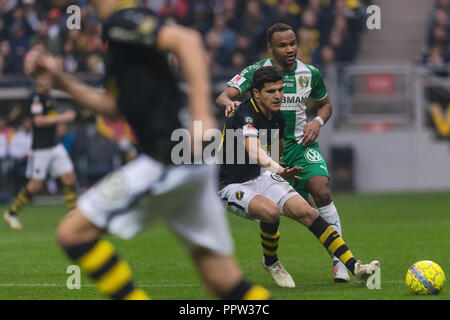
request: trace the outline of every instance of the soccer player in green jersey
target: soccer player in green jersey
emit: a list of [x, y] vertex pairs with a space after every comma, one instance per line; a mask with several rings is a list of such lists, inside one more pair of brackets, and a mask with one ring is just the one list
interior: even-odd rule
[[[283, 154], [283, 160], [289, 168], [297, 166], [304, 168], [299, 174], [301, 181], [289, 181], [296, 191], [307, 200], [310, 193], [320, 214], [320, 215], [342, 235], [340, 220], [338, 213], [331, 196], [329, 185], [329, 175], [326, 163], [320, 152], [317, 140], [321, 128], [329, 119], [333, 111], [321, 73], [314, 67], [304, 63], [297, 59], [297, 42], [294, 30], [290, 25], [278, 23], [269, 28], [267, 32], [267, 47], [271, 58], [259, 61], [243, 70], [229, 81], [226, 88], [219, 96], [216, 101], [217, 106], [224, 109], [226, 117], [233, 110], [239, 106], [240, 102], [235, 100], [242, 94], [251, 90], [252, 79], [256, 70], [263, 66], [273, 66], [279, 69], [283, 76], [284, 84], [284, 93], [281, 110], [286, 120], [285, 131], [285, 146]], [[264, 239], [262, 235], [272, 235], [279, 240], [279, 223], [271, 224], [261, 222], [260, 227], [261, 240], [263, 247], [265, 261], [263, 266], [275, 280], [276, 268], [269, 268], [278, 261], [277, 252], [278, 244], [269, 250], [264, 244]], [[343, 263], [333, 256], [333, 274], [335, 282], [348, 282], [350, 278], [347, 269]], [[307, 106], [306, 102], [310, 98], [314, 99], [318, 104], [317, 116], [313, 121], [307, 122], [306, 110]]]

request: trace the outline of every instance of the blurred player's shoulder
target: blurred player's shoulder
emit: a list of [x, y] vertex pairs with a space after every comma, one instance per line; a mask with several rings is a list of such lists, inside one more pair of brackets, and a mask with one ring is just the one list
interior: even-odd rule
[[117, 11], [108, 18], [104, 23], [104, 36], [107, 40], [124, 43], [150, 45], [154, 43], [156, 39], [156, 35], [161, 27], [161, 22], [156, 13], [149, 9], [138, 7], [134, 7], [130, 8], [127, 8]]

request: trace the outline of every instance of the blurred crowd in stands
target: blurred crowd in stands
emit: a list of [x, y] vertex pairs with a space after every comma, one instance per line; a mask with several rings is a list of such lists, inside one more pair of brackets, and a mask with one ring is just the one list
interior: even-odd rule
[[[276, 22], [284, 22], [294, 27], [300, 44], [301, 60], [316, 65], [351, 61], [354, 57], [358, 46], [360, 34], [364, 31], [365, 21], [364, 16], [369, 0], [140, 0], [140, 4], [153, 10], [164, 20], [173, 21], [199, 30], [203, 35], [209, 57], [208, 61], [214, 76], [221, 76], [225, 78], [258, 59], [266, 56], [265, 33], [268, 27]], [[88, 1], [72, 1], [81, 7], [82, 30], [68, 30], [66, 26], [67, 14], [67, 0], [0, 0], [0, 73], [4, 74], [19, 73], [23, 72], [23, 58], [28, 49], [37, 43], [44, 43], [50, 52], [62, 59], [65, 69], [69, 72], [88, 72], [101, 75], [104, 69], [102, 59], [105, 46], [101, 39], [102, 27]]]
[[423, 63], [427, 66], [436, 70], [436, 73], [444, 75], [449, 73], [445, 71], [440, 71], [446, 64], [450, 63], [450, 0], [435, 0], [435, 5], [430, 14], [427, 38], [423, 58]]
[[[148, 7], [167, 23], [176, 22], [200, 31], [203, 37], [213, 81], [226, 81], [249, 64], [266, 57], [266, 29], [276, 22], [283, 22], [292, 26], [296, 33], [299, 45], [299, 58], [306, 63], [320, 67], [337, 62], [349, 62], [353, 60], [359, 44], [360, 37], [365, 28], [365, 11], [371, 0], [138, 0], [139, 5]], [[51, 53], [60, 58], [65, 70], [70, 73], [93, 75], [95, 79], [101, 79], [104, 72], [103, 56], [106, 48], [102, 38], [102, 27], [88, 1], [44, 0], [0, 0], [0, 82], [15, 75], [23, 75], [23, 61], [28, 49], [39, 43], [44, 44]], [[135, 152], [130, 144], [131, 139], [118, 138], [117, 131], [126, 132], [124, 128], [117, 130], [117, 124], [108, 125], [91, 117], [91, 127], [82, 127], [80, 120], [75, 127], [59, 128], [60, 138], [74, 158], [80, 157], [74, 161], [78, 175], [83, 169], [86, 175], [102, 175]], [[18, 187], [24, 182], [26, 160], [28, 156], [32, 137], [30, 119], [22, 116], [15, 104], [0, 109], [0, 180], [4, 182], [13, 180]], [[81, 29], [69, 30], [66, 24], [68, 17], [66, 10], [69, 4], [77, 4], [81, 9]], [[26, 108], [27, 97], [23, 97], [22, 107]], [[0, 201], [2, 186], [0, 181]], [[8, 80], [3, 86], [12, 82]], [[103, 134], [97, 134], [103, 129]]]

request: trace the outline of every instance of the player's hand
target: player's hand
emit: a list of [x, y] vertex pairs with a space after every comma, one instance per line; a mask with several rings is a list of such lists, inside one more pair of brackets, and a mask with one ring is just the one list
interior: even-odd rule
[[289, 167], [282, 168], [278, 173], [282, 178], [289, 180], [293, 180], [300, 181], [301, 179], [298, 175], [303, 168], [301, 167], [296, 166], [291, 168]]
[[319, 122], [317, 120], [313, 120], [305, 125], [304, 130], [304, 135], [302, 143], [305, 147], [309, 145], [315, 141], [319, 135], [321, 126]]
[[228, 117], [229, 113], [230, 113], [236, 109], [242, 103], [239, 101], [231, 101], [231, 102], [225, 105], [225, 117]]
[[41, 85], [45, 87], [55, 87], [55, 81], [57, 77], [61, 74], [63, 70], [62, 66], [61, 61], [49, 54], [46, 50], [42, 45], [35, 45], [27, 54], [25, 58], [24, 65], [24, 70], [26, 75], [31, 76]]
[[279, 164], [283, 167], [287, 167], [287, 163], [283, 161], [283, 156], [280, 156], [280, 159]]

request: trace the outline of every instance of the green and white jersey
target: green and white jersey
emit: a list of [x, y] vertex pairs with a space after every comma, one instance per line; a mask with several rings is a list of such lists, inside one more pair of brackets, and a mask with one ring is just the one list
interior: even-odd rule
[[[301, 143], [303, 136], [303, 130], [307, 122], [306, 111], [306, 104], [308, 97], [318, 100], [324, 99], [327, 95], [327, 91], [321, 73], [314, 67], [296, 60], [296, 67], [291, 71], [287, 71], [279, 70], [283, 76], [284, 84], [284, 95], [281, 108], [286, 121], [285, 134], [286, 148], [289, 148], [295, 144]], [[239, 90], [241, 94], [251, 90], [253, 75], [261, 66], [275, 66], [271, 58], [259, 61], [243, 70], [226, 84]]]

